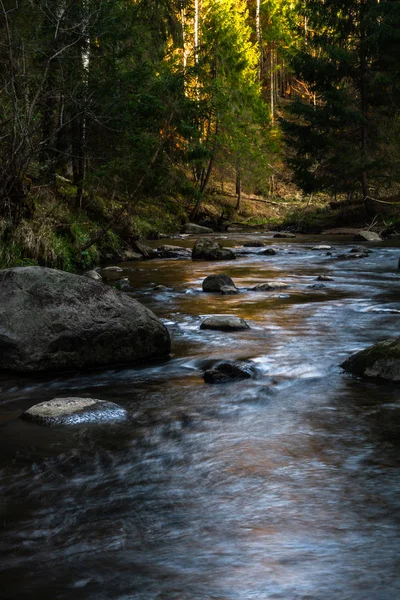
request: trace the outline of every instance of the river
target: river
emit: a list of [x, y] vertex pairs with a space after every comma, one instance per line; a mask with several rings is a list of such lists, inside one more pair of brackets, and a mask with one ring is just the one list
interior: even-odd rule
[[[368, 258], [340, 261], [312, 247], [319, 243], [332, 245], [334, 254], [346, 252], [355, 245], [347, 238], [301, 237], [291, 240], [273, 240], [266, 235], [260, 238], [278, 249], [276, 257], [241, 253], [236, 261], [217, 263], [167, 259], [123, 264], [138, 299], [154, 311], [168, 326], [174, 341], [171, 360], [148, 365], [37, 378], [1, 375], [0, 436], [1, 595], [2, 599], [103, 600], [394, 600], [400, 597], [400, 398], [398, 385], [353, 379], [338, 367], [352, 353], [386, 337], [399, 334], [400, 294], [399, 248], [392, 241], [373, 246]], [[19, 419], [21, 412], [35, 403], [58, 396], [86, 396], [115, 401], [130, 412], [126, 423], [45, 429]], [[290, 284], [287, 290], [272, 292], [243, 291], [234, 297], [202, 293], [201, 282], [210, 273], [227, 273], [241, 289], [274, 279]], [[204, 384], [203, 370], [222, 358], [250, 361], [257, 373], [253, 379], [219, 385]], [[245, 318], [252, 329], [230, 333], [199, 330], [202, 317], [211, 314], [233, 314]], [[239, 246], [254, 234], [221, 234], [223, 245]], [[321, 289], [311, 288], [320, 273], [334, 278]], [[158, 283], [173, 289], [155, 294], [152, 289]], [[189, 246], [189, 238], [164, 242]]]

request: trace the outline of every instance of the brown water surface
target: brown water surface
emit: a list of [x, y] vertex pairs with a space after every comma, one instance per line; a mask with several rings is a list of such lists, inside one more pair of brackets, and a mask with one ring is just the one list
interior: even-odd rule
[[[394, 600], [400, 597], [399, 465], [400, 453], [400, 387], [389, 384], [357, 380], [343, 373], [339, 365], [350, 353], [399, 332], [400, 300], [399, 250], [390, 242], [373, 247], [373, 253], [366, 259], [341, 261], [311, 248], [318, 243], [331, 243], [334, 255], [348, 251], [353, 246], [347, 238], [302, 237], [294, 240], [272, 240], [265, 234], [264, 240], [278, 249], [277, 256], [239, 253], [237, 261], [218, 263], [166, 260], [122, 264], [138, 298], [166, 322], [173, 338], [173, 355], [168, 361], [148, 365], [32, 379], [2, 375], [0, 380], [1, 552], [2, 598], [101, 600]], [[40, 401], [61, 395], [82, 395], [116, 401], [129, 411], [128, 423], [48, 429], [18, 419], [23, 410]], [[202, 370], [221, 359], [249, 360], [256, 372], [254, 379], [214, 386], [203, 383]], [[202, 331], [199, 326], [204, 315], [231, 314], [246, 318], [252, 329], [233, 333]], [[211, 273], [227, 273], [242, 291], [236, 297], [202, 293], [201, 281]], [[252, 292], [247, 288], [274, 279], [288, 283], [289, 289], [277, 292]], [[227, 234], [224, 244], [235, 247], [257, 235]], [[320, 273], [335, 278], [322, 289], [310, 288]], [[192, 237], [162, 242], [190, 246]], [[157, 283], [172, 288], [166, 292], [152, 292]]]

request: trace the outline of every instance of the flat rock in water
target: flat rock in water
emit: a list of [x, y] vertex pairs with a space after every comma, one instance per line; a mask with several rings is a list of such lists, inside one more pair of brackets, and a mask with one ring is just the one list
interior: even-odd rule
[[276, 255], [277, 253], [277, 251], [273, 248], [268, 248], [258, 253], [261, 255]]
[[125, 419], [127, 414], [125, 410], [115, 403], [94, 399], [71, 397], [66, 398], [55, 398], [49, 401], [42, 402], [33, 406], [21, 415], [22, 419], [31, 421], [43, 426], [52, 426], [73, 425], [83, 423], [88, 423], [107, 422], [117, 420]]
[[235, 288], [235, 285], [232, 279], [228, 276], [224, 274], [214, 274], [207, 277], [204, 280], [202, 284], [202, 288], [204, 292], [220, 292], [222, 287], [226, 287], [226, 286], [230, 287]]
[[190, 234], [203, 234], [214, 233], [213, 229], [195, 224], [193, 223], [186, 223], [183, 228], [183, 233]]
[[320, 275], [317, 277], [317, 281], [334, 281], [334, 278], [333, 278], [329, 276], [324, 275]]
[[341, 367], [345, 370], [355, 375], [360, 376], [384, 379], [389, 381], [400, 382], [400, 337], [393, 337], [385, 340], [355, 354], [342, 363]]
[[225, 260], [231, 260], [236, 259], [235, 253], [231, 250], [227, 248], [223, 248], [214, 240], [210, 239], [200, 238], [195, 244], [192, 253], [192, 260], [206, 260], [210, 261]]
[[311, 289], [323, 289], [327, 287], [325, 284], [321, 283], [316, 283], [318, 284], [312, 284], [308, 286], [307, 287]]
[[200, 324], [200, 329], [218, 330], [225, 331], [237, 331], [251, 329], [244, 319], [234, 316], [227, 315], [225, 316], [216, 316], [208, 317]]
[[127, 363], [132, 364], [140, 360], [168, 355], [170, 351], [170, 337], [167, 329], [153, 313], [128, 295], [102, 283], [77, 275], [43, 267], [21, 267], [0, 270], [0, 369], [22, 372], [74, 369]]
[[163, 245], [157, 248], [157, 253], [160, 258], [191, 258], [191, 250], [187, 248], [182, 247], [173, 245]]
[[331, 246], [327, 245], [317, 245], [312, 248], [312, 250], [331, 250]]
[[262, 283], [257, 285], [252, 288], [251, 287], [252, 291], [272, 291], [288, 289], [290, 286], [287, 284], [283, 282], [265, 282], [267, 283]]
[[206, 370], [203, 375], [204, 382], [215, 384], [224, 383], [235, 380], [248, 379], [252, 377], [252, 370], [249, 366], [231, 362], [224, 362], [211, 369]]
[[101, 271], [105, 273], [111, 272], [112, 273], [118, 273], [123, 271], [123, 269], [121, 267], [117, 266], [106, 266], [108, 267], [104, 267]]
[[278, 232], [273, 235], [274, 238], [296, 238], [296, 235], [290, 232]]
[[354, 241], [360, 241], [377, 242], [382, 241], [382, 239], [379, 234], [375, 232], [366, 230], [361, 230], [354, 236]]

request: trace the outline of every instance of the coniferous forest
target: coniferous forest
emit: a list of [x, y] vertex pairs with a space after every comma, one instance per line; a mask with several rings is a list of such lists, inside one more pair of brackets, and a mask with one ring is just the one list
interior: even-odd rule
[[119, 253], [129, 239], [147, 238], [176, 231], [189, 220], [224, 228], [234, 221], [318, 231], [322, 224], [351, 224], [354, 220], [368, 223], [378, 217], [382, 226], [396, 226], [400, 195], [400, 6], [398, 0], [302, 0], [291, 2], [278, 0], [0, 0], [0, 170], [0, 263], [4, 266], [38, 263], [70, 270], [88, 267], [105, 256]]

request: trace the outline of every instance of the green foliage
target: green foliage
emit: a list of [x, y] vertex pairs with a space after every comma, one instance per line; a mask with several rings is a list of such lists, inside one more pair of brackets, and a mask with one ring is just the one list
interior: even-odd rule
[[307, 20], [308, 32], [293, 45], [291, 62], [297, 76], [307, 86], [308, 94], [293, 100], [282, 123], [286, 136], [288, 151], [288, 163], [294, 171], [296, 181], [305, 192], [324, 190], [334, 193], [359, 191], [368, 196], [368, 180], [376, 190], [388, 187], [397, 179], [399, 171], [396, 148], [400, 146], [390, 133], [399, 119], [399, 69], [394, 66], [394, 56], [400, 44], [400, 10], [398, 3], [382, 0], [379, 4], [372, 0], [361, 2], [346, 0], [339, 5], [332, 0], [306, 0], [302, 5], [303, 15]]

